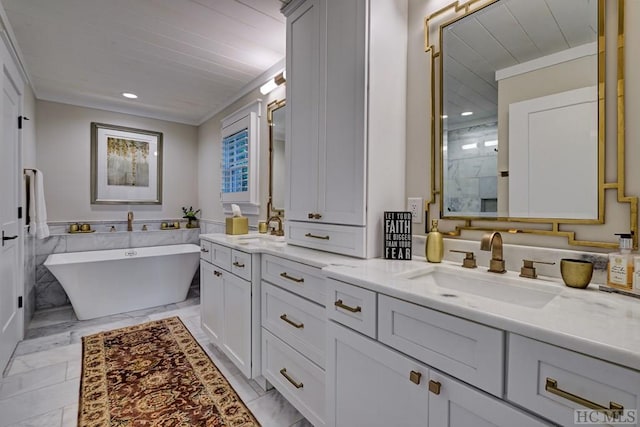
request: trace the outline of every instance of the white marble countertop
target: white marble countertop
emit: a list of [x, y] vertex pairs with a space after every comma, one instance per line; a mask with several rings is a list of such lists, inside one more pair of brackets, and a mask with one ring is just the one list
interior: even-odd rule
[[[201, 234], [200, 238], [251, 253], [267, 253], [321, 268], [326, 276], [456, 316], [549, 343], [640, 371], [640, 300], [622, 295], [604, 293], [598, 290], [596, 285], [591, 285], [586, 289], [575, 289], [567, 287], [558, 279], [541, 277], [534, 279], [518, 278], [518, 272], [510, 271], [503, 275], [490, 274], [483, 266], [473, 270], [464, 269], [458, 264], [445, 261], [440, 264], [430, 264], [423, 258], [415, 258], [411, 261], [395, 261], [380, 259], [358, 259], [286, 244], [282, 238], [275, 238], [270, 242], [252, 238], [221, 234]], [[515, 281], [521, 286], [534, 292], [549, 296], [550, 302], [529, 305], [525, 297], [518, 301], [503, 301], [474, 293], [439, 287], [434, 280], [411, 280], [412, 275], [422, 275], [432, 268], [468, 276], [470, 281], [477, 279], [494, 282], [496, 286], [511, 286], [506, 282]]]
[[355, 266], [363, 262], [363, 260], [355, 258], [292, 245], [286, 244], [283, 237], [278, 237], [265, 234], [252, 233], [243, 235], [211, 234], [201, 234], [200, 238], [211, 242], [220, 244], [249, 253], [266, 253], [281, 257], [315, 267], [322, 268], [331, 265], [351, 265]]
[[529, 307], [524, 300], [520, 302], [506, 302], [465, 292], [440, 287], [433, 281], [424, 280], [416, 281], [409, 279], [412, 271], [420, 271], [433, 265], [422, 260], [404, 261], [392, 261], [380, 259], [361, 260], [357, 266], [328, 266], [322, 270], [327, 276], [430, 308], [552, 344], [625, 366], [640, 370], [640, 300], [626, 296], [609, 294], [599, 291], [594, 284], [585, 289], [576, 289], [567, 287], [556, 279], [522, 279], [517, 272], [508, 272], [502, 276], [487, 272], [483, 267], [467, 272], [457, 264], [445, 262], [439, 268], [479, 277], [483, 280], [495, 281], [499, 286], [510, 286], [509, 281], [514, 280], [526, 287], [554, 296], [548, 303], [540, 307]]

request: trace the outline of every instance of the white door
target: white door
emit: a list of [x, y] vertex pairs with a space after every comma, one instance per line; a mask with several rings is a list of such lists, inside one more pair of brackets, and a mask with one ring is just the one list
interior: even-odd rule
[[433, 384], [428, 402], [429, 418], [429, 425], [445, 427], [510, 427], [514, 426], [523, 427], [537, 427], [548, 426], [549, 424], [486, 394], [442, 374], [432, 371], [428, 380]]
[[222, 307], [223, 301], [223, 297], [222, 270], [207, 262], [201, 261], [201, 324], [202, 328], [208, 335], [212, 343], [219, 347], [222, 345], [223, 323], [223, 311]]
[[287, 219], [308, 221], [310, 216], [318, 212], [317, 200], [318, 194], [318, 137], [320, 92], [319, 88], [320, 50], [319, 29], [322, 12], [319, 0], [311, 0], [306, 2], [287, 18], [287, 102], [285, 107], [287, 112], [285, 154], [288, 164], [286, 170], [287, 193], [285, 197], [285, 207]]
[[0, 373], [4, 369], [18, 341], [22, 335], [20, 330], [22, 323], [19, 318], [22, 311], [18, 309], [18, 298], [21, 294], [19, 285], [20, 253], [20, 222], [18, 215], [20, 173], [19, 168], [20, 156], [19, 149], [18, 117], [21, 111], [21, 99], [23, 88], [23, 83], [17, 71], [12, 65], [11, 59], [4, 45], [0, 44], [2, 51], [1, 57], [4, 64], [2, 74], [2, 95], [0, 105], [1, 110], [0, 153], [0, 224], [2, 236], [2, 242], [0, 248]]
[[329, 338], [327, 353], [327, 426], [338, 427], [366, 426], [371, 427], [419, 427], [428, 425], [429, 395], [428, 389], [429, 371], [428, 367], [361, 335], [329, 321], [327, 327]]
[[222, 348], [225, 353], [234, 363], [247, 378], [251, 378], [251, 283], [227, 272], [223, 272], [223, 298], [224, 324], [223, 343]]
[[[325, 121], [321, 125], [318, 154], [319, 170], [318, 209], [322, 215], [321, 222], [361, 226], [366, 225], [365, 216], [365, 189], [366, 185], [365, 172], [365, 122], [365, 85], [365, 61], [368, 12], [368, 1], [356, 0], [349, 1], [327, 1], [326, 18], [326, 75], [323, 81], [327, 84], [324, 93], [326, 106], [324, 110]], [[374, 192], [379, 189], [371, 188]]]

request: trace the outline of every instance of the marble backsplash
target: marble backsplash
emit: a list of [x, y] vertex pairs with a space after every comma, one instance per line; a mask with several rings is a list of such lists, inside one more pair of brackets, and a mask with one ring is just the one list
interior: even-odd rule
[[27, 227], [25, 227], [23, 235], [24, 245], [24, 289], [23, 293], [24, 321], [25, 328], [33, 317], [36, 306], [36, 239], [32, 236], [28, 234]]
[[[63, 306], [70, 304], [67, 295], [58, 281], [44, 265], [49, 254], [60, 253], [115, 249], [168, 245], [187, 243], [199, 244], [199, 235], [205, 231], [198, 228], [182, 228], [175, 230], [160, 230], [161, 221], [134, 221], [132, 233], [126, 231], [127, 226], [126, 221], [99, 221], [89, 223], [96, 232], [71, 234], [67, 232], [71, 223], [50, 223], [50, 236], [45, 239], [35, 241], [34, 274], [34, 310], [38, 310]], [[192, 281], [192, 286], [199, 287], [199, 270]], [[147, 225], [147, 231], [142, 231], [142, 225]], [[117, 231], [110, 231], [113, 225]], [[212, 224], [200, 224], [208, 226]], [[182, 222], [181, 227], [186, 223]]]
[[[594, 270], [591, 284], [606, 284], [608, 258], [607, 254], [528, 246], [503, 244], [503, 253], [507, 271], [520, 271], [524, 259], [551, 262], [555, 262], [555, 265], [538, 264], [534, 265], [539, 276], [543, 276], [561, 279], [560, 268], [560, 259], [565, 258], [589, 260], [594, 263]], [[452, 250], [474, 252], [477, 262], [478, 268], [488, 268], [492, 252], [480, 250], [480, 241], [444, 238], [444, 260], [461, 263], [466, 254], [450, 252]], [[413, 256], [425, 257], [426, 236], [420, 235], [414, 235], [412, 241], [412, 252]]]

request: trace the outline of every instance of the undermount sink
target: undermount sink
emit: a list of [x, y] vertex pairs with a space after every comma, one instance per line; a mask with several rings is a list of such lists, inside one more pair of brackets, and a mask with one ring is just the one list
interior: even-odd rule
[[505, 276], [487, 272], [483, 269], [468, 271], [447, 266], [430, 266], [420, 270], [404, 273], [401, 277], [415, 283], [422, 283], [426, 286], [435, 286], [440, 296], [454, 298], [469, 294], [525, 307], [534, 308], [542, 308], [552, 300], [561, 292], [563, 288], [529, 279], [523, 279], [510, 276]]
[[286, 243], [283, 236], [276, 236], [268, 234], [246, 234], [244, 235], [239, 235], [233, 236], [233, 239], [238, 241], [238, 244], [259, 244], [267, 246], [267, 245], [280, 246], [284, 245]]

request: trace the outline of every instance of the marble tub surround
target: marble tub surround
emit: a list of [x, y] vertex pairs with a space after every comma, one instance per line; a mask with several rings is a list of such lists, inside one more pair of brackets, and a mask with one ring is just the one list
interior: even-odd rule
[[[148, 224], [152, 222], [141, 222], [135, 226], [133, 232], [126, 232], [126, 220], [120, 224], [125, 231], [109, 232], [108, 230], [114, 222], [103, 221], [103, 222], [89, 222], [97, 232], [72, 234], [67, 232], [69, 223], [54, 223], [50, 228], [51, 235], [45, 239], [35, 241], [35, 290], [34, 294], [35, 302], [35, 310], [64, 306], [70, 304], [66, 294], [57, 280], [43, 264], [50, 254], [60, 253], [143, 247], [181, 244], [186, 243], [199, 244], [200, 229], [196, 228], [189, 229], [183, 228], [175, 230], [160, 230], [160, 221], [154, 221], [158, 224], [155, 230], [151, 228], [147, 231], [141, 231], [142, 224]], [[98, 231], [102, 227], [104, 231]]]
[[[636, 299], [603, 293], [594, 284], [583, 290], [566, 287], [560, 280], [525, 279], [518, 277], [519, 272], [509, 271], [504, 274], [489, 273], [480, 268], [473, 270], [463, 268], [456, 263], [448, 261], [438, 264], [432, 264], [416, 259], [412, 261], [392, 261], [379, 259], [361, 260], [358, 265], [346, 266], [329, 265], [322, 270], [329, 277], [456, 316], [542, 341], [635, 369], [640, 371], [640, 305]], [[482, 287], [476, 292], [452, 289], [439, 286], [436, 280], [427, 278], [429, 269], [457, 274], [470, 275], [491, 282], [493, 286], [518, 286], [531, 293], [548, 297], [543, 303], [528, 305], [524, 294], [521, 300], [504, 301], [499, 298], [482, 296]]]
[[[113, 221], [106, 220], [92, 221], [83, 220], [71, 221], [64, 221], [50, 222], [49, 227], [51, 235], [77, 234], [84, 234], [82, 233], [69, 233], [69, 226], [73, 224], [89, 224], [94, 233], [112, 232], [112, 227], [114, 227], [116, 232], [127, 232], [127, 223], [126, 219]], [[148, 231], [161, 230], [161, 225], [164, 221], [172, 225], [175, 221], [180, 223], [180, 229], [186, 229], [187, 220], [180, 218], [170, 218], [166, 219], [135, 219], [133, 222], [133, 232], [144, 231], [142, 226], [146, 225]], [[176, 231], [172, 229], [170, 231]]]
[[33, 316], [36, 306], [36, 238], [27, 232], [28, 227], [25, 226], [23, 234], [24, 248], [24, 283], [23, 292], [24, 314], [24, 320], [25, 328]]
[[[594, 271], [591, 284], [606, 284], [608, 254], [528, 246], [503, 244], [503, 255], [507, 270], [519, 273], [525, 259], [537, 261], [555, 262], [555, 265], [533, 264], [539, 277], [535, 280], [561, 279], [560, 268], [560, 260], [564, 258], [587, 260], [594, 263]], [[444, 237], [444, 259], [461, 265], [465, 255], [460, 253], [450, 252], [456, 250], [474, 252], [477, 261], [478, 269], [488, 269], [491, 252], [481, 251], [479, 241], [456, 239]], [[412, 252], [414, 256], [425, 257], [426, 236], [414, 235], [412, 241]], [[506, 233], [502, 233], [503, 239]]]

